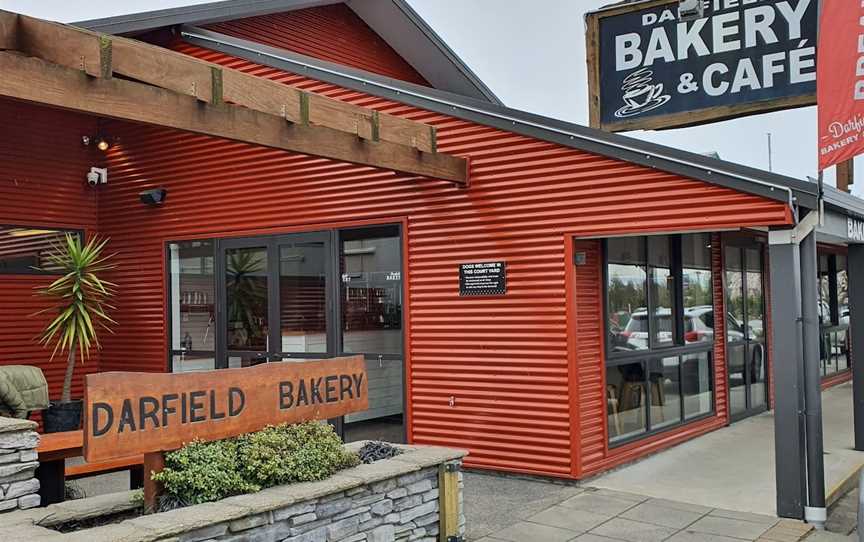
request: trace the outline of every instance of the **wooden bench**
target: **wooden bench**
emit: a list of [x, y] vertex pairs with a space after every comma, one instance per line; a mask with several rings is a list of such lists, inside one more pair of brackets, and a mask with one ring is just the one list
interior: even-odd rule
[[43, 506], [63, 501], [65, 494], [65, 479], [75, 479], [125, 470], [130, 470], [130, 487], [135, 489], [143, 486], [143, 456], [130, 457], [100, 462], [66, 465], [66, 458], [82, 457], [83, 453], [83, 430], [44, 434], [40, 435], [40, 443], [37, 449], [40, 463], [35, 474], [40, 482], [40, 494]]

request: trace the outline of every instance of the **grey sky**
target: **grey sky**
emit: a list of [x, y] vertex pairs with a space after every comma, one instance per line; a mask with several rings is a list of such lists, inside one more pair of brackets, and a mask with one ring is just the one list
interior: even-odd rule
[[[508, 106], [587, 125], [587, 97], [583, 14], [612, 0], [408, 0], [412, 5], [443, 38]], [[766, 133], [772, 132], [774, 171], [799, 178], [816, 175], [816, 109], [810, 107], [754, 116], [692, 128], [657, 132], [635, 132], [630, 135], [683, 149], [699, 152], [717, 151], [723, 159], [766, 169], [768, 165]], [[66, 22], [205, 2], [194, 0], [141, 0], [76, 2], [68, 0], [0, 0], [0, 8]], [[854, 187], [857, 195], [864, 195], [864, 181]], [[833, 183], [833, 172], [826, 172], [826, 182]], [[858, 169], [864, 168], [864, 163], [857, 161]]]

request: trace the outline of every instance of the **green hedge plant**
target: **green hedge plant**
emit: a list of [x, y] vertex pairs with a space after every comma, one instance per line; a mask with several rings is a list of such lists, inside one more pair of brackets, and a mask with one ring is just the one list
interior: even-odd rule
[[257, 491], [263, 488], [290, 483], [325, 479], [339, 470], [357, 465], [360, 461], [356, 454], [346, 451], [331, 425], [317, 422], [307, 422], [302, 424], [269, 426], [261, 431], [219, 441], [209, 442], [195, 441], [178, 450], [167, 454], [165, 467], [161, 472], [153, 474], [152, 479], [164, 484], [166, 494], [177, 502], [189, 505], [219, 500], [229, 496]]

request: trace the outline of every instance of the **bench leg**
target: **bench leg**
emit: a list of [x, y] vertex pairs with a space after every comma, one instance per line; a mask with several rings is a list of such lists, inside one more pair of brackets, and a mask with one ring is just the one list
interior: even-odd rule
[[144, 487], [144, 472], [143, 465], [131, 467], [129, 472], [130, 482], [130, 489], [133, 490], [140, 489]]
[[65, 460], [62, 459], [58, 460], [41, 462], [35, 473], [40, 485], [39, 493], [41, 500], [41, 506], [63, 502], [65, 499]]

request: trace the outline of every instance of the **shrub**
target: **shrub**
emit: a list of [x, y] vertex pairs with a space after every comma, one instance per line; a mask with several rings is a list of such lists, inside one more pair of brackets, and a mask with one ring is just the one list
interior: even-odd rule
[[246, 479], [266, 487], [289, 483], [320, 480], [328, 477], [336, 471], [356, 465], [359, 461], [356, 455], [344, 450], [341, 440], [328, 423], [312, 423], [272, 426], [261, 431], [238, 437], [241, 464]]
[[244, 479], [238, 464], [238, 444], [235, 438], [220, 441], [208, 442], [193, 441], [177, 451], [166, 454], [165, 468], [160, 472], [153, 475], [153, 479], [163, 483], [167, 493], [181, 501], [191, 505], [217, 500], [234, 495], [257, 491], [260, 487]]
[[261, 431], [219, 441], [189, 443], [179, 450], [166, 454], [166, 464], [163, 471], [154, 475], [153, 479], [163, 483], [167, 494], [175, 502], [189, 505], [218, 500], [229, 496], [257, 491], [262, 488], [294, 482], [321, 480], [342, 469], [357, 465], [359, 461], [357, 455], [343, 449], [341, 440], [329, 424], [314, 422], [292, 425], [269, 426]]

